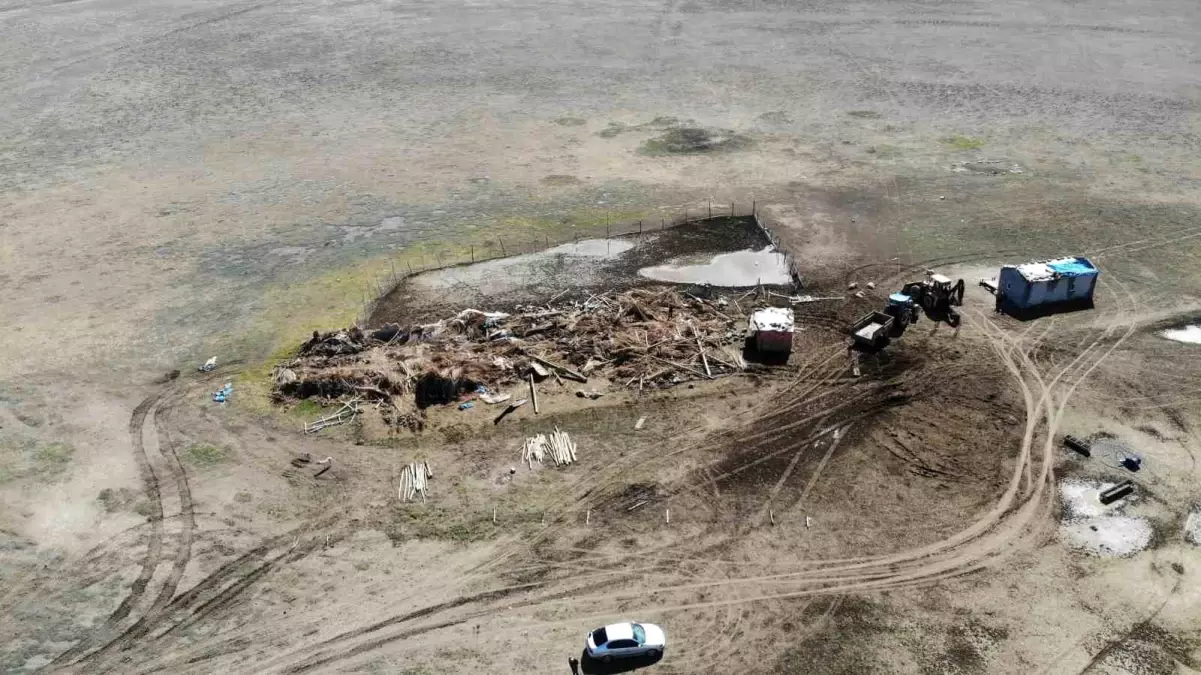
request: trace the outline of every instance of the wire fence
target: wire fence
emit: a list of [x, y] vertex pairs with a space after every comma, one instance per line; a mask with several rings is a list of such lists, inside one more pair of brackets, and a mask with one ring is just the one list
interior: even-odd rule
[[390, 271], [365, 289], [362, 308], [356, 322], [360, 325], [365, 325], [383, 300], [399, 287], [408, 277], [426, 272], [543, 251], [553, 247], [593, 239], [621, 237], [640, 237], [682, 226], [723, 218], [752, 218], [772, 246], [783, 253], [794, 290], [803, 287], [803, 279], [792, 255], [783, 249], [780, 239], [759, 212], [757, 202], [752, 200], [747, 202], [718, 203], [710, 201], [676, 207], [675, 214], [629, 221], [610, 222], [606, 216], [603, 223], [576, 226], [569, 236], [543, 234], [541, 239], [506, 235], [472, 243], [454, 253], [436, 251], [423, 263], [402, 255], [390, 261]]

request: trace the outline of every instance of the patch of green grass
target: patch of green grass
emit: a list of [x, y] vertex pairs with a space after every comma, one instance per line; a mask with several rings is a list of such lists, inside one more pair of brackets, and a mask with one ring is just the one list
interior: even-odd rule
[[650, 156], [704, 154], [740, 150], [750, 147], [753, 143], [749, 137], [727, 130], [686, 127], [678, 127], [669, 130], [657, 137], [644, 142], [641, 150], [642, 154]]
[[207, 468], [224, 462], [230, 459], [230, 452], [220, 447], [205, 443], [193, 443], [184, 449], [180, 454], [180, 459], [192, 466], [198, 468]]
[[69, 466], [74, 453], [74, 447], [60, 442], [42, 442], [32, 439], [7, 439], [0, 442], [0, 483], [21, 479], [30, 479], [45, 482], [57, 480], [64, 474]]
[[983, 139], [956, 134], [941, 140], [944, 143], [956, 150], [965, 151], [978, 149], [984, 146], [985, 143]]

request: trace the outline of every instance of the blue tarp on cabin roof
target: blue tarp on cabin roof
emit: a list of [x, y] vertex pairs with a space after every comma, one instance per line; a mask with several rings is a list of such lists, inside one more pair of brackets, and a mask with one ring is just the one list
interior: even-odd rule
[[1085, 258], [1077, 257], [1072, 258], [1048, 262], [1047, 266], [1059, 274], [1068, 277], [1087, 275], [1096, 273], [1096, 268]]

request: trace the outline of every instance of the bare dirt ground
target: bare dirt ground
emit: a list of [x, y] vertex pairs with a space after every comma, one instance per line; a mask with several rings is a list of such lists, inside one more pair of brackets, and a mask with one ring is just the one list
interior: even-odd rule
[[[1156, 331], [1198, 317], [1201, 177], [1196, 160], [1201, 10], [1192, 2], [793, 3], [674, 0], [659, 4], [582, 3], [5, 2], [0, 10], [0, 301], [6, 321], [0, 367], [0, 664], [4, 672], [564, 672], [585, 631], [617, 617], [659, 621], [670, 636], [661, 673], [1175, 673], [1201, 670], [1200, 550], [1183, 536], [1187, 516], [1200, 508], [1197, 346], [1163, 340]], [[873, 280], [879, 287], [865, 299], [804, 308], [794, 362], [769, 374], [593, 403], [549, 390], [544, 415], [521, 411], [502, 426], [452, 409], [435, 414], [425, 434], [372, 440], [349, 428], [313, 438], [298, 433], [316, 406], [280, 411], [265, 404], [266, 362], [310, 331], [348, 324], [389, 271], [465, 259], [468, 248], [596, 236], [607, 221], [653, 220], [708, 201], [758, 203], [819, 293]], [[992, 315], [990, 296], [972, 287], [958, 333], [922, 323], [859, 378], [850, 377], [840, 328], [928, 266], [974, 281], [1002, 263], [1066, 253], [1088, 254], [1103, 270], [1096, 310], [1023, 323]], [[1140, 486], [1125, 515], [1151, 524], [1145, 549], [1121, 558], [1076, 551], [1062, 535], [1061, 481], [1132, 479]], [[559, 424], [580, 441], [580, 465], [515, 473], [521, 437]], [[1061, 449], [1061, 435], [1110, 436], [1145, 455], [1138, 475]], [[395, 468], [420, 457], [436, 466], [429, 504], [397, 503]], [[336, 458], [327, 475], [288, 464], [298, 451]], [[227, 380], [236, 384], [231, 404], [216, 406], [209, 394]], [[206, 376], [193, 368], [214, 353], [222, 368]]]

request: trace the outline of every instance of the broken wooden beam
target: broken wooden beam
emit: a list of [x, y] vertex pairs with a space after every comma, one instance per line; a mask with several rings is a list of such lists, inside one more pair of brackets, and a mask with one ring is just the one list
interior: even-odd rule
[[586, 383], [589, 380], [585, 376], [571, 369], [531, 354], [525, 354], [532, 360], [545, 366], [560, 372], [571, 379]]
[[538, 398], [535, 386], [534, 378], [533, 374], [529, 374], [529, 382], [530, 396], [535, 414], [540, 414], [540, 410]]

